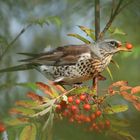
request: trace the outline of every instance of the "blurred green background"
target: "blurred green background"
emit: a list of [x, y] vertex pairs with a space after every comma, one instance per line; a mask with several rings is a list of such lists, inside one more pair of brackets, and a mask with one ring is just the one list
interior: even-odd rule
[[[49, 19], [47, 24], [42, 24], [44, 26], [34, 25], [27, 29], [13, 45], [4, 56], [0, 61], [0, 68], [3, 68], [19, 64], [18, 60], [23, 58], [15, 53], [22, 52], [42, 52], [45, 48], [54, 47], [70, 44], [82, 44], [82, 42], [74, 38], [66, 36], [69, 33], [77, 33], [86, 37], [86, 36], [76, 25], [80, 25], [88, 27], [94, 29], [95, 22], [94, 17], [94, 0], [84, 0], [80, 1], [74, 0], [29, 0], [31, 1], [23, 0], [0, 0], [0, 54], [2, 54], [7, 46], [7, 43], [11, 42], [22, 29], [28, 25], [31, 20], [39, 18], [45, 19]], [[127, 34], [124, 36], [116, 35], [110, 36], [110, 34], [106, 34], [105, 38], [115, 38], [120, 40], [123, 42], [127, 41], [132, 43], [134, 47], [133, 52], [129, 53], [123, 53], [117, 54], [114, 58], [120, 66], [120, 71], [112, 64], [110, 64], [110, 68], [114, 77], [113, 81], [110, 79], [109, 75], [106, 71], [102, 74], [107, 77], [107, 81], [100, 82], [100, 89], [106, 89], [110, 84], [110, 83], [121, 80], [125, 80], [129, 82], [129, 85], [135, 86], [140, 84], [140, 73], [139, 75], [140, 67], [140, 4], [139, 0], [133, 0], [130, 5], [129, 5], [118, 15], [113, 23], [112, 27], [117, 27]], [[26, 93], [30, 89], [14, 85], [14, 83], [27, 82], [46, 81], [46, 78], [35, 70], [28, 70], [30, 71], [8, 73], [4, 73], [0, 74], [0, 118], [7, 117], [9, 108], [12, 107], [15, 101], [20, 99], [25, 98]], [[136, 111], [133, 107], [130, 107], [130, 110], [124, 113], [122, 117], [126, 118], [132, 122], [130, 129], [136, 138], [140, 140], [140, 133], [139, 135], [140, 127], [139, 123], [140, 113]], [[111, 4], [112, 0], [101, 0], [101, 30], [104, 27], [110, 16]], [[70, 138], [65, 132], [65, 136], [63, 131], [59, 132], [55, 131], [57, 132], [54, 139], [58, 140], [62, 140]], [[83, 135], [76, 131], [75, 137], [70, 139], [79, 139], [83, 140], [88, 138], [89, 140], [93, 138], [89, 135], [85, 135], [85, 138], [83, 138]], [[120, 103], [118, 102], [128, 103], [118, 98], [117, 98], [111, 100], [112, 103]], [[64, 126], [65, 131], [70, 131], [74, 128], [69, 128], [65, 129], [66, 126], [64, 124], [60, 124], [55, 128], [61, 128], [61, 125]]]

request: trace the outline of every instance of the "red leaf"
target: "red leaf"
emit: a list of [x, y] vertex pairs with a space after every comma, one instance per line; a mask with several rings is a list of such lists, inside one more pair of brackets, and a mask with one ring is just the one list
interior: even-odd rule
[[55, 83], [51, 81], [49, 83], [53, 86], [58, 90], [62, 92], [66, 92], [66, 91], [62, 86]]
[[33, 100], [38, 101], [42, 103], [43, 101], [43, 97], [40, 96], [32, 92], [28, 92], [27, 95], [27, 97], [29, 97]]
[[133, 103], [133, 104], [138, 111], [140, 111], [140, 103]]
[[109, 86], [108, 93], [112, 95], [116, 94], [116, 91], [112, 89], [114, 88], [110, 87]]
[[131, 89], [131, 94], [135, 94], [139, 92], [140, 94], [140, 86], [137, 86]]
[[122, 86], [121, 88], [120, 86], [120, 91], [124, 91], [132, 89], [132, 87], [128, 86]]
[[137, 102], [138, 101], [138, 97], [131, 94], [129, 94], [125, 91], [124, 91], [120, 93], [125, 99], [131, 102]]
[[139, 97], [135, 96], [136, 95], [129, 94], [125, 91], [124, 91], [120, 93], [122, 94], [121, 95], [127, 100], [131, 102], [138, 111], [140, 111], [140, 104]]
[[40, 90], [41, 89], [45, 94], [47, 94], [51, 96], [53, 95], [53, 92], [49, 86], [41, 82], [36, 82], [36, 84]]
[[127, 86], [128, 84], [128, 82], [126, 81], [118, 81], [114, 83], [110, 86], [114, 87]]

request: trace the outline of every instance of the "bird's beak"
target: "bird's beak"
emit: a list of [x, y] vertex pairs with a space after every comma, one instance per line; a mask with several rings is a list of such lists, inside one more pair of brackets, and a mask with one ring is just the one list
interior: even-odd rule
[[123, 47], [118, 47], [117, 49], [117, 53], [118, 52], [122, 51], [131, 52], [131, 50]]
[[119, 48], [123, 45], [121, 44], [123, 43], [119, 42], [117, 47]]

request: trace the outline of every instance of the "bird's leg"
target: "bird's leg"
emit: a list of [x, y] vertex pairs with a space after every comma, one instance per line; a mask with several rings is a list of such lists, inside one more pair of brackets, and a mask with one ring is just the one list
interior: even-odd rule
[[98, 91], [98, 76], [97, 76], [93, 78], [93, 87], [92, 87], [96, 92], [97, 95]]
[[107, 79], [103, 76], [99, 74], [99, 75], [94, 78], [93, 79], [93, 88], [96, 92], [97, 95], [98, 92], [98, 81], [101, 80], [105, 80]]

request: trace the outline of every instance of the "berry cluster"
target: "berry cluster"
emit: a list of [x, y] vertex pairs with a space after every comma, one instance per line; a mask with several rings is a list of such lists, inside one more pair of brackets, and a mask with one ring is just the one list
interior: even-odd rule
[[94, 98], [91, 95], [87, 94], [80, 94], [82, 95], [78, 95], [68, 96], [66, 101], [62, 100], [61, 102], [56, 105], [56, 112], [60, 114], [65, 118], [67, 118], [68, 119], [70, 123], [75, 123], [73, 122], [80, 124], [87, 124], [88, 127], [86, 128], [90, 131], [102, 132], [100, 131], [105, 130], [110, 127], [110, 121], [105, 119], [101, 110], [99, 108], [98, 110], [98, 105], [94, 102]]

